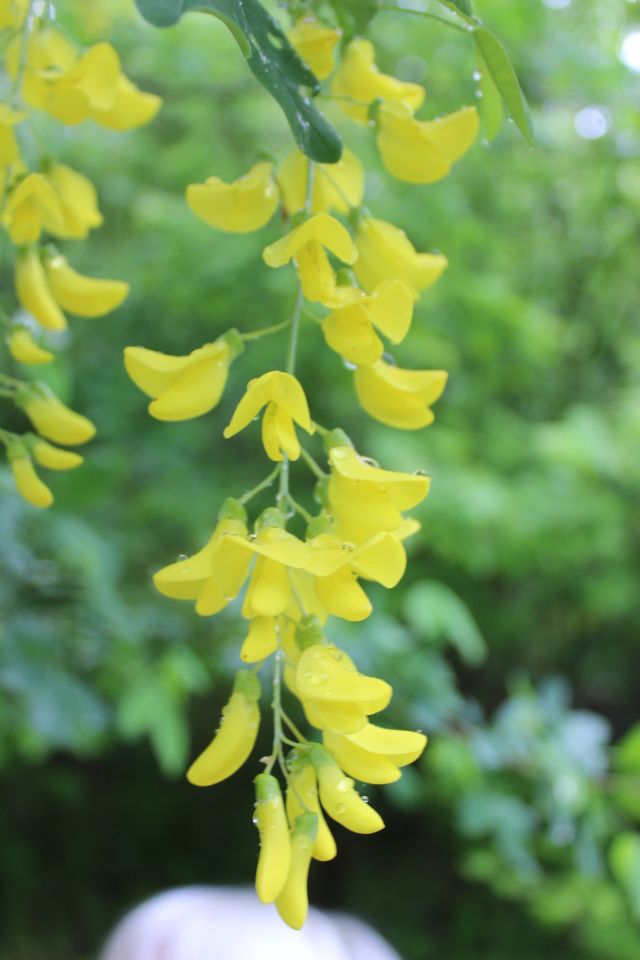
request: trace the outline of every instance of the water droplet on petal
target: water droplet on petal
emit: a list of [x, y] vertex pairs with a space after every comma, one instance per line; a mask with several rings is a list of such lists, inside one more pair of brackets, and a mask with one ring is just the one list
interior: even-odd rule
[[355, 371], [357, 369], [357, 365], [343, 358], [343, 364], [346, 369], [351, 371]]
[[343, 815], [346, 811], [346, 805], [342, 803], [341, 803], [336, 806], [336, 813], [340, 815]]
[[183, 562], [187, 560], [188, 559], [188, 555], [183, 553], [177, 556], [177, 562]]
[[369, 802], [369, 797], [366, 795], [362, 795], [361, 798], [364, 803], [368, 804]]

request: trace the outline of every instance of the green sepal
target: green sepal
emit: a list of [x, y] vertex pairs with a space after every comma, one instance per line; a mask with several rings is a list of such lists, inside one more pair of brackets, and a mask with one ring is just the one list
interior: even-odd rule
[[340, 446], [346, 446], [353, 448], [354, 446], [351, 440], [346, 433], [341, 428], [337, 428], [330, 431], [324, 439], [324, 447], [327, 454], [333, 447]]
[[319, 618], [315, 615], [311, 614], [303, 617], [296, 626], [295, 635], [295, 640], [296, 644], [300, 650], [306, 650], [308, 647], [320, 644], [324, 641], [324, 633]]
[[311, 812], [303, 812], [296, 817], [292, 829], [292, 836], [307, 836], [311, 841], [315, 841], [317, 836], [319, 819], [318, 814]]
[[241, 670], [236, 673], [234, 680], [233, 689], [233, 693], [240, 693], [250, 702], [256, 702], [260, 699], [261, 693], [261, 686], [257, 675], [251, 671], [245, 670]]
[[285, 529], [286, 525], [286, 519], [283, 513], [277, 507], [268, 507], [259, 515], [255, 523], [255, 528], [256, 532], [266, 527], [273, 527]]
[[234, 328], [231, 328], [222, 335], [219, 339], [223, 341], [228, 345], [230, 352], [230, 362], [234, 360], [244, 352], [245, 348], [244, 340], [238, 330]]
[[235, 498], [226, 498], [223, 502], [218, 512], [218, 521], [228, 520], [230, 519], [240, 521], [246, 525], [248, 519], [248, 515], [246, 510], [240, 501]]
[[323, 515], [318, 515], [311, 520], [307, 526], [306, 533], [306, 540], [309, 540], [320, 535], [333, 533], [333, 522], [330, 516]]
[[257, 802], [266, 802], [283, 798], [282, 797], [279, 781], [271, 774], [263, 771], [254, 778], [255, 793]]

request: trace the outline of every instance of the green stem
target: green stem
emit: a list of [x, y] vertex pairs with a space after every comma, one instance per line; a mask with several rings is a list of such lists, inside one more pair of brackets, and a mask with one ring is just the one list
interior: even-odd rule
[[306, 743], [308, 742], [307, 738], [303, 735], [297, 726], [293, 723], [284, 710], [281, 710], [281, 716], [285, 723], [293, 733], [296, 737], [300, 743]]
[[310, 523], [313, 518], [311, 514], [294, 499], [290, 493], [287, 496], [287, 500], [297, 513], [301, 515], [306, 522], [306, 523]]
[[287, 328], [291, 323], [291, 319], [288, 319], [280, 323], [276, 324], [250, 332], [240, 334], [243, 341], [253, 341], [269, 335], [277, 333]]
[[279, 646], [274, 657], [273, 689], [272, 698], [272, 706], [274, 717], [274, 731], [272, 752], [268, 763], [266, 767], [266, 772], [270, 774], [281, 753], [282, 728], [281, 707], [282, 665], [282, 649], [278, 638]]
[[389, 4], [380, 4], [378, 9], [381, 10], [404, 14], [413, 15], [421, 17], [435, 21], [450, 27], [460, 32], [467, 33], [472, 32], [475, 27], [473, 24], [466, 25], [466, 23], [458, 23], [453, 20], [428, 11], [423, 11], [405, 7], [400, 7]]
[[238, 499], [241, 504], [246, 504], [254, 497], [263, 490], [272, 485], [279, 473], [282, 467], [282, 463], [278, 463], [268, 476], [255, 486], [245, 493]]
[[314, 459], [305, 449], [301, 447], [301, 455], [305, 462], [309, 467], [312, 473], [320, 480], [324, 479], [327, 475], [321, 468]]

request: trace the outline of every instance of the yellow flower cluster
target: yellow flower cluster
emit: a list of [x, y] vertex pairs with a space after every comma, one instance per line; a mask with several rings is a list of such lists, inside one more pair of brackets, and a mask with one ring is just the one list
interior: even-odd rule
[[[109, 43], [100, 43], [80, 52], [51, 18], [54, 4], [43, 4], [44, 12], [36, 16], [29, 0], [0, 0], [0, 29], [4, 43], [8, 93], [7, 102], [0, 103], [0, 223], [15, 250], [15, 292], [21, 312], [12, 318], [0, 311], [5, 341], [12, 361], [26, 369], [54, 362], [55, 334], [67, 329], [67, 313], [82, 317], [100, 317], [119, 307], [130, 290], [127, 282], [83, 276], [74, 269], [52, 241], [82, 240], [103, 223], [95, 187], [84, 175], [66, 165], [47, 158], [34, 163], [29, 150], [28, 128], [37, 113], [43, 112], [68, 127], [90, 120], [111, 130], [128, 130], [147, 122], [159, 111], [160, 98], [138, 90], [122, 71], [118, 55]], [[0, 393], [24, 411], [35, 431], [19, 435], [0, 428], [0, 442], [4, 444], [18, 493], [35, 507], [50, 507], [53, 493], [37, 474], [35, 464], [51, 470], [69, 470], [84, 462], [81, 456], [53, 445], [78, 446], [93, 438], [96, 429], [88, 419], [71, 410], [43, 383], [0, 372]]]
[[[262, 229], [282, 206], [287, 230], [263, 249], [263, 262], [274, 270], [292, 263], [299, 285], [293, 318], [246, 334], [233, 330], [181, 357], [139, 347], [125, 349], [125, 366], [135, 384], [151, 398], [149, 413], [160, 420], [184, 420], [209, 412], [221, 398], [232, 362], [252, 340], [287, 329], [289, 333], [285, 364], [249, 382], [223, 433], [231, 439], [260, 419], [262, 446], [275, 467], [263, 481], [239, 498], [225, 500], [209, 538], [197, 552], [156, 572], [153, 583], [164, 596], [193, 603], [199, 616], [213, 616], [238, 599], [246, 629], [233, 691], [211, 743], [189, 768], [188, 779], [197, 786], [210, 786], [234, 774], [248, 759], [259, 733], [261, 684], [257, 674], [268, 660], [272, 665], [273, 746], [264, 771], [256, 775], [255, 819], [261, 839], [255, 886], [262, 902], [274, 903], [287, 924], [300, 929], [307, 915], [307, 875], [312, 860], [332, 860], [338, 848], [324, 815], [349, 830], [368, 835], [384, 828], [382, 818], [356, 789], [355, 781], [381, 785], [399, 779], [402, 767], [418, 759], [427, 742], [423, 733], [380, 726], [370, 720], [388, 706], [393, 690], [385, 680], [361, 674], [351, 658], [331, 640], [331, 616], [357, 623], [372, 614], [366, 583], [395, 588], [406, 570], [405, 539], [420, 526], [405, 514], [428, 496], [429, 480], [425, 475], [384, 469], [360, 454], [342, 430], [325, 428], [313, 418], [303, 386], [295, 375], [296, 351], [303, 316], [307, 316], [353, 373], [355, 391], [363, 409], [383, 424], [411, 431], [432, 423], [432, 407], [446, 385], [445, 371], [400, 369], [385, 353], [388, 344], [400, 344], [410, 332], [415, 304], [448, 266], [444, 255], [417, 251], [401, 228], [373, 217], [364, 207], [364, 166], [348, 148], [336, 165], [316, 165], [296, 150], [278, 164], [263, 159], [232, 184], [215, 177], [188, 187], [185, 197], [192, 211], [209, 226], [236, 234]], [[334, 63], [340, 31], [307, 17], [293, 26], [290, 36], [299, 53], [321, 79], [330, 78], [331, 95], [352, 120], [373, 126], [384, 167], [402, 180], [426, 184], [443, 176], [474, 141], [478, 117], [473, 106], [436, 120], [422, 121], [413, 116], [425, 97], [423, 89], [379, 72], [371, 43], [359, 38], [345, 46], [339, 65]], [[291, 495], [291, 464], [300, 460], [315, 474], [318, 511], [314, 516]], [[278, 481], [275, 502], [250, 519], [246, 505]], [[305, 446], [308, 437], [322, 438], [324, 463], [319, 463]], [[309, 737], [300, 729], [301, 717], [320, 737]], [[289, 694], [297, 714], [283, 703]], [[275, 770], [285, 779], [285, 796]]]

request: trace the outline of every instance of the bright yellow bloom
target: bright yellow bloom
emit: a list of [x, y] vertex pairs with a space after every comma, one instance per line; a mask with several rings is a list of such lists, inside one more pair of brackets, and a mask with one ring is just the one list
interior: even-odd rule
[[270, 220], [279, 205], [280, 197], [278, 186], [273, 176], [273, 164], [266, 162], [259, 162], [252, 167], [249, 172], [230, 184], [226, 183], [217, 177], [210, 177], [204, 184], [193, 184], [187, 187], [186, 196], [188, 205], [197, 216], [211, 226], [228, 232], [243, 233], [258, 230]]
[[91, 421], [67, 407], [45, 384], [37, 383], [20, 388], [16, 394], [15, 403], [23, 409], [37, 431], [45, 438], [64, 445], [73, 446], [88, 442], [95, 434], [95, 427]]
[[374, 833], [384, 828], [384, 823], [379, 814], [354, 790], [354, 781], [346, 777], [327, 750], [320, 746], [314, 746], [310, 752], [311, 758], [317, 773], [322, 805], [330, 817], [351, 831], [363, 834]]
[[316, 814], [318, 818], [317, 833], [312, 852], [313, 858], [319, 861], [328, 861], [336, 857], [337, 851], [336, 844], [320, 808], [317, 787], [317, 780], [314, 768], [311, 763], [301, 758], [294, 762], [291, 769], [286, 798], [286, 806], [289, 822], [292, 828], [297, 818], [306, 810]]
[[335, 65], [334, 50], [341, 37], [341, 30], [324, 27], [312, 16], [306, 16], [299, 19], [289, 32], [288, 37], [292, 45], [299, 55], [319, 80], [324, 80], [331, 74]]
[[[313, 186], [310, 209], [313, 214], [335, 210], [340, 213], [348, 214], [352, 208], [360, 207], [363, 199], [365, 170], [361, 162], [353, 152], [345, 148], [339, 161], [334, 164], [315, 164]], [[300, 150], [294, 149], [285, 159], [277, 174], [278, 181], [286, 210], [291, 215], [305, 207], [307, 195], [309, 160]]]
[[119, 132], [124, 132], [144, 125], [154, 119], [163, 103], [162, 98], [154, 94], [142, 91], [121, 72], [116, 84], [114, 98], [110, 107], [104, 109], [94, 108], [91, 113], [92, 119], [103, 127]]
[[250, 620], [249, 630], [240, 650], [240, 659], [246, 663], [260, 662], [268, 657], [276, 651], [278, 639], [276, 618], [272, 616], [257, 616]]
[[340, 767], [350, 776], [365, 783], [382, 784], [394, 782], [401, 777], [400, 767], [413, 763], [420, 756], [427, 744], [427, 739], [424, 734], [412, 731], [386, 729], [368, 723], [359, 731], [348, 736], [325, 731], [323, 735], [323, 744], [335, 758]]
[[432, 423], [435, 418], [430, 406], [437, 401], [443, 392], [447, 381], [447, 372], [440, 370], [404, 370], [379, 359], [373, 365], [366, 367], [358, 367], [354, 374], [354, 383], [360, 404], [372, 417], [387, 425], [398, 429], [413, 430], [420, 429]]
[[420, 85], [401, 81], [391, 76], [379, 72], [374, 60], [374, 47], [370, 41], [359, 38], [352, 41], [343, 52], [341, 63], [335, 73], [331, 85], [331, 91], [334, 96], [346, 98], [339, 105], [352, 119], [362, 123], [368, 123], [368, 107], [375, 99], [405, 103], [415, 111], [423, 102], [425, 91]]
[[384, 351], [383, 341], [377, 336], [376, 329], [382, 333], [393, 343], [399, 343], [405, 338], [411, 326], [414, 300], [413, 292], [400, 280], [382, 281], [369, 296], [356, 289], [337, 287], [337, 293], [344, 291], [352, 302], [334, 309], [322, 322], [322, 328], [327, 344], [347, 361], [361, 365], [370, 364], [381, 357]]
[[8, 346], [12, 357], [18, 362], [27, 365], [39, 365], [48, 363], [54, 360], [54, 355], [49, 351], [39, 346], [33, 338], [30, 332], [25, 327], [16, 327], [10, 333], [8, 339]]
[[251, 380], [230, 421], [224, 431], [225, 438], [230, 438], [242, 430], [266, 407], [262, 421], [262, 438], [265, 451], [271, 460], [280, 461], [285, 454], [290, 460], [297, 460], [300, 455], [300, 446], [296, 433], [294, 423], [296, 423], [309, 434], [313, 433], [313, 427], [305, 394], [298, 380], [290, 374], [279, 371], [272, 371], [256, 379]]
[[44, 327], [51, 330], [65, 330], [67, 325], [66, 319], [51, 292], [44, 267], [41, 261], [39, 251], [33, 246], [19, 252], [16, 262], [15, 271], [15, 286], [18, 299], [22, 307], [29, 313]]
[[385, 709], [391, 698], [392, 689], [385, 681], [360, 674], [348, 655], [331, 644], [313, 644], [301, 653], [292, 678], [293, 691], [301, 700], [308, 720], [314, 727], [341, 733], [355, 733], [367, 723], [367, 716]]
[[403, 512], [417, 506], [428, 494], [431, 480], [423, 474], [410, 474], [382, 469], [368, 462], [347, 444], [338, 444], [329, 450], [329, 459], [332, 469], [328, 491], [330, 511], [334, 519], [337, 536], [360, 543], [382, 530], [398, 534], [404, 522]]
[[263, 903], [272, 903], [279, 895], [287, 879], [291, 862], [291, 847], [288, 825], [279, 782], [271, 773], [264, 772], [255, 777], [254, 783], [256, 790], [255, 818], [260, 837], [260, 852], [257, 867], [255, 883], [257, 895]]
[[299, 931], [305, 923], [308, 911], [307, 879], [313, 849], [317, 834], [318, 815], [313, 813], [302, 813], [296, 818], [291, 835], [291, 865], [285, 884], [276, 901], [276, 907], [280, 916], [288, 926]]
[[55, 191], [45, 177], [38, 173], [30, 173], [18, 182], [10, 191], [2, 216], [2, 222], [7, 229], [12, 242], [16, 245], [33, 243], [38, 240], [43, 228], [60, 236], [65, 227], [64, 215], [59, 199]]
[[53, 189], [58, 199], [62, 213], [62, 223], [47, 213], [43, 219], [43, 228], [58, 237], [65, 239], [85, 239], [91, 229], [100, 227], [103, 223], [103, 218], [98, 206], [97, 191], [89, 179], [66, 165], [58, 164], [45, 175], [47, 181]]
[[13, 129], [14, 126], [25, 118], [26, 113], [21, 111], [15, 111], [5, 104], [0, 104], [0, 169], [15, 163], [19, 158], [19, 150]]
[[0, 0], [0, 29], [17, 28], [21, 26], [24, 21], [29, 5], [28, 0]]
[[124, 281], [99, 279], [82, 275], [76, 272], [62, 255], [57, 254], [45, 261], [46, 274], [50, 290], [58, 304], [65, 310], [82, 317], [99, 317], [117, 308], [128, 295], [129, 285]]
[[285, 612], [290, 605], [292, 596], [289, 568], [297, 569], [306, 567], [310, 561], [310, 554], [307, 545], [284, 529], [284, 516], [277, 510], [272, 508], [264, 511], [259, 519], [256, 536], [242, 545], [257, 557], [252, 573], [243, 605], [242, 614], [248, 619], [259, 617], [276, 617]]
[[242, 341], [236, 331], [231, 330], [214, 342], [203, 346], [184, 356], [173, 356], [139, 347], [126, 347], [124, 353], [127, 373], [136, 385], [145, 393], [153, 399], [148, 408], [150, 414], [157, 419], [165, 421], [180, 421], [204, 415], [217, 405], [225, 388], [230, 364], [243, 349]]
[[361, 223], [357, 238], [358, 257], [354, 269], [358, 280], [365, 289], [371, 291], [383, 280], [398, 279], [405, 283], [414, 293], [416, 300], [422, 291], [433, 285], [438, 279], [448, 264], [446, 257], [441, 254], [418, 253], [409, 240], [405, 232], [390, 223], [372, 218], [366, 218]]
[[210, 786], [220, 782], [233, 774], [244, 764], [254, 747], [260, 722], [259, 701], [261, 690], [259, 681], [256, 675], [247, 671], [238, 671], [235, 678], [232, 695], [223, 710], [221, 723], [212, 741], [199, 757], [191, 765], [187, 773], [188, 781], [197, 786]]
[[48, 469], [58, 471], [63, 471], [78, 468], [84, 461], [83, 457], [77, 453], [59, 448], [45, 441], [40, 438], [36, 438], [31, 445], [31, 453], [35, 461], [40, 465]]
[[393, 176], [402, 181], [421, 184], [434, 182], [446, 176], [455, 162], [464, 154], [475, 140], [479, 126], [478, 114], [475, 107], [467, 107], [432, 121], [420, 121], [415, 118], [410, 107], [401, 103], [383, 103], [379, 110], [377, 120], [378, 130], [377, 143], [384, 166]]
[[21, 443], [14, 446], [10, 446], [7, 451], [10, 466], [18, 492], [31, 505], [41, 508], [48, 508], [53, 502], [53, 496], [50, 490], [38, 476], [34, 468], [28, 452]]
[[347, 229], [337, 220], [325, 213], [320, 213], [309, 218], [282, 238], [263, 250], [263, 259], [268, 266], [277, 268], [295, 259], [300, 280], [305, 297], [311, 301], [323, 301], [330, 298], [334, 292], [336, 284], [335, 276], [326, 252], [328, 250], [344, 263], [351, 264], [356, 260], [357, 250]]
[[153, 578], [154, 584], [160, 593], [170, 598], [196, 601], [196, 612], [203, 616], [213, 615], [226, 606], [240, 591], [247, 577], [251, 560], [251, 553], [244, 548], [247, 536], [246, 513], [238, 501], [229, 499], [223, 503], [218, 516], [218, 523], [208, 543], [194, 555], [167, 566], [156, 573]]

